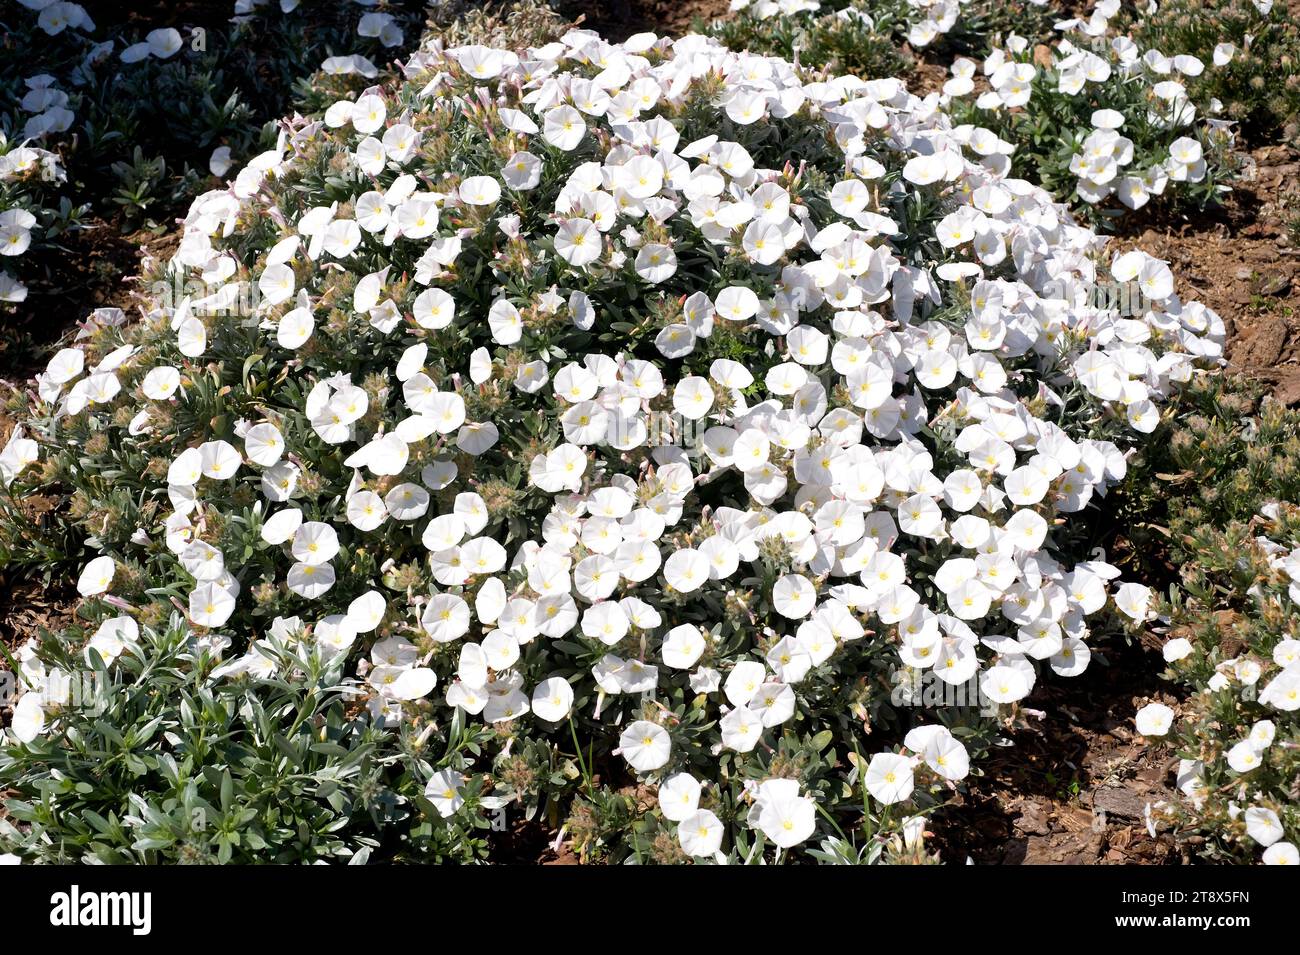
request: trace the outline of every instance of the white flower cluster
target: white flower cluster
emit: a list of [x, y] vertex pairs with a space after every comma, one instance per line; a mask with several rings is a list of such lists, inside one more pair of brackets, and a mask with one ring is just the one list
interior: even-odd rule
[[57, 88], [58, 79], [48, 74], [39, 74], [25, 79], [27, 91], [20, 101], [21, 109], [32, 114], [24, 126], [23, 135], [28, 140], [41, 138], [49, 134], [68, 131], [75, 116], [67, 106], [69, 98], [67, 93]]
[[[910, 21], [906, 35], [906, 39], [913, 47], [922, 48], [929, 45], [952, 30], [957, 23], [962, 13], [963, 0], [908, 0], [908, 4], [913, 10], [916, 18]], [[1030, 0], [1037, 3], [1041, 0]]]
[[68, 29], [91, 32], [96, 28], [93, 20], [82, 5], [64, 0], [18, 0], [22, 6], [38, 13], [37, 22], [39, 28], [49, 36], [57, 35]]
[[[1234, 800], [1227, 809], [1231, 819], [1242, 819], [1248, 836], [1263, 849], [1261, 860], [1266, 865], [1300, 865], [1300, 853], [1292, 842], [1284, 840], [1285, 830], [1276, 810], [1258, 803], [1244, 809]], [[1247, 735], [1225, 752], [1221, 757], [1242, 782], [1239, 799], [1254, 800], [1262, 797], [1250, 783], [1252, 771], [1259, 770], [1264, 754], [1276, 740], [1277, 728], [1271, 719], [1255, 721]], [[1283, 670], [1270, 686], [1277, 696], [1267, 700], [1268, 688], [1258, 699], [1282, 711], [1294, 711], [1300, 704], [1300, 641], [1284, 640], [1277, 645], [1274, 660]], [[1183, 757], [1178, 763], [1177, 788], [1192, 806], [1199, 808], [1206, 800], [1205, 761]], [[1162, 703], [1149, 703], [1137, 711], [1135, 721], [1138, 732], [1149, 737], [1161, 737], [1168, 734], [1175, 720], [1175, 711]], [[1259, 676], [1259, 665], [1252, 661], [1249, 672], [1216, 673], [1215, 682], [1222, 678], [1221, 685], [1208, 687], [1204, 692], [1217, 692], [1228, 687], [1230, 681], [1243, 687], [1252, 687]]]
[[730, 0], [729, 9], [734, 12], [745, 11], [758, 19], [765, 20], [777, 16], [790, 16], [800, 13], [817, 11], [821, 6], [819, 0]]
[[120, 56], [122, 63], [135, 63], [150, 57], [165, 60], [175, 55], [183, 46], [183, 39], [178, 29], [169, 27], [154, 29], [147, 34], [144, 40], [130, 45], [121, 51]]
[[[961, 17], [963, 0], [907, 0], [906, 6], [912, 9], [907, 21], [906, 40], [915, 47], [927, 46], [952, 29]], [[822, 4], [816, 0], [731, 0], [730, 9], [734, 12], [743, 11], [761, 21], [777, 17], [788, 17], [807, 12], [818, 12]], [[854, 2], [835, 12], [837, 17], [874, 26], [870, 3]], [[1031, 0], [1041, 6], [1047, 0]]]
[[[1121, 35], [1105, 39], [1110, 20], [1120, 8], [1119, 0], [1103, 0], [1088, 21], [1070, 20], [1057, 25], [1067, 32], [1050, 49], [1050, 63], [1044, 66], [1028, 58], [1030, 41], [1014, 34], [979, 65], [964, 57], [955, 60], [943, 91], [946, 97], [964, 97], [974, 93], [977, 69], [986, 78], [987, 88], [974, 99], [979, 108], [1004, 111], [1027, 106], [1035, 92], [1035, 82], [1046, 70], [1055, 75], [1055, 88], [1036, 95], [1088, 96], [1090, 89], [1103, 84], [1132, 86], [1143, 105], [1140, 116], [1108, 107], [1092, 111], [1090, 128], [1060, 131], [1078, 145], [1068, 170], [1077, 177], [1077, 195], [1086, 203], [1097, 204], [1113, 195], [1129, 209], [1140, 209], [1154, 196], [1162, 195], [1170, 183], [1201, 183], [1208, 170], [1201, 141], [1208, 135], [1231, 138], [1229, 122], [1199, 115], [1181, 79], [1199, 76], [1206, 66], [1194, 56], [1181, 54], [1170, 57], [1156, 50], [1141, 50], [1131, 38]], [[1136, 169], [1134, 141], [1123, 134], [1125, 126], [1167, 131], [1169, 141], [1162, 157], [1137, 156], [1144, 164]], [[1215, 69], [1231, 60], [1232, 50], [1215, 51]], [[1078, 45], [1069, 38], [1072, 31], [1081, 35]]]
[[[58, 205], [56, 191], [67, 178], [58, 153], [30, 145], [32, 140], [53, 142], [56, 137], [72, 128], [76, 115], [69, 107], [69, 93], [59, 87], [65, 83], [78, 84], [90, 68], [111, 50], [112, 43], [92, 45], [81, 65], [64, 78], [42, 73], [25, 78], [26, 91], [19, 101], [20, 110], [29, 114], [22, 127], [22, 142], [12, 143], [0, 131], [0, 186], [6, 208], [0, 212], [0, 255], [14, 257], [22, 255], [31, 245], [33, 230], [39, 229], [37, 212], [47, 208], [52, 216]], [[69, 28], [91, 34], [95, 29], [95, 23], [80, 4], [55, 0], [20, 0], [23, 6], [38, 13], [36, 26], [49, 36], [56, 36]], [[26, 300], [27, 287], [8, 270], [0, 271], [0, 302], [20, 303]], [[176, 37], [176, 50], [180, 44], [178, 31], [170, 30]]]
[[[33, 179], [57, 183], [65, 181], [66, 175], [57, 154], [34, 146], [19, 145], [9, 149], [11, 145], [0, 132], [0, 187], [24, 194], [28, 193], [24, 185]], [[15, 258], [27, 252], [31, 245], [34, 230], [39, 228], [39, 221], [32, 208], [40, 209], [29, 201], [15, 204], [0, 213], [0, 256]], [[26, 299], [27, 287], [6, 269], [0, 273], [0, 302], [20, 303]]]
[[[58, 153], [28, 145], [34, 140], [52, 144], [72, 128], [77, 116], [69, 107], [69, 93], [60, 86], [78, 87], [94, 81], [96, 68], [111, 55], [116, 45], [112, 38], [99, 43], [89, 42], [81, 62], [61, 77], [40, 73], [23, 80], [27, 89], [19, 101], [20, 108], [28, 115], [22, 127], [22, 142], [14, 145], [0, 131], [0, 186], [6, 187], [0, 214], [0, 255], [17, 257], [28, 249], [41, 209], [57, 210], [57, 187], [67, 180]], [[23, 6], [38, 13], [36, 24], [47, 35], [56, 36], [70, 29], [89, 35], [97, 29], [93, 20], [80, 4], [55, 0], [20, 0]], [[121, 63], [132, 64], [147, 59], [169, 60], [182, 50], [185, 41], [179, 29], [168, 27], [149, 30], [142, 41], [127, 45], [118, 52]], [[360, 37], [376, 38], [388, 48], [402, 45], [404, 33], [392, 14], [370, 10], [360, 13], [356, 29]], [[328, 74], [358, 74], [368, 77], [378, 76], [378, 68], [360, 53], [327, 57], [321, 67]], [[0, 302], [24, 302], [28, 289], [13, 273], [0, 270]], [[230, 147], [218, 146], [211, 155], [210, 168], [213, 174], [222, 177], [230, 166]], [[285, 13], [293, 9], [297, 3], [281, 3]]]
[[[1223, 324], [1211, 310], [1177, 297], [1167, 265], [1137, 252], [1103, 259], [1103, 242], [1032, 184], [1009, 177], [1004, 144], [986, 130], [959, 127], [896, 80], [807, 79], [784, 61], [729, 51], [698, 35], [671, 42], [642, 34], [619, 46], [575, 30], [555, 44], [520, 52], [474, 47], [420, 52], [406, 68], [418, 82], [341, 101], [193, 205], [173, 267], [215, 290], [165, 313], [175, 336], [165, 359], [137, 369], [138, 350], [128, 343], [88, 364], [75, 347], [58, 353], [39, 380], [40, 396], [60, 415], [131, 416], [131, 435], [152, 435], [155, 409], [185, 403], [193, 365], [214, 361], [235, 319], [206, 317], [233, 299], [244, 276], [261, 292], [252, 328], [272, 373], [302, 381], [301, 403], [277, 408], [249, 400], [232, 436], [199, 435], [173, 457], [157, 490], [171, 512], [132, 539], [142, 555], [161, 541], [187, 593], [188, 618], [215, 650], [237, 644], [242, 654], [212, 675], [270, 677], [277, 665], [244, 612], [250, 585], [284, 585], [311, 613], [275, 621], [271, 637], [308, 633], [323, 656], [352, 662], [372, 720], [394, 725], [440, 684], [443, 710], [548, 734], [585, 698], [635, 773], [671, 768], [678, 748], [670, 719], [648, 719], [640, 704], [676, 686], [704, 696], [717, 722], [708, 745], [713, 755], [751, 753], [767, 731], [800, 718], [803, 689], [868, 643], [955, 686], [972, 679], [998, 704], [1024, 699], [1044, 666], [1070, 677], [1088, 667], [1088, 617], [1106, 608], [1118, 570], [1101, 561], [1063, 561], [1054, 530], [1125, 474], [1125, 447], [1156, 424], [1159, 400], [1222, 350]], [[547, 444], [523, 458], [522, 491], [549, 504], [543, 521], [506, 547], [490, 527], [482, 482], [505, 472], [523, 437], [469, 415], [466, 401], [495, 387], [540, 416]], [[937, 723], [911, 732], [902, 753], [875, 753], [865, 771], [867, 790], [883, 804], [909, 800], [919, 766], [949, 781], [966, 775], [966, 748]], [[203, 539], [207, 517], [238, 483], [260, 496], [261, 540], [277, 558], [274, 580], [241, 579], [240, 559]], [[496, 142], [495, 167], [424, 166], [430, 104], [443, 104]], [[428, 591], [404, 596], [350, 576], [341, 552], [419, 544]], [[750, 823], [785, 848], [813, 832], [814, 806], [792, 781], [756, 785]], [[700, 780], [679, 773], [663, 781], [661, 805], [687, 853], [713, 855], [722, 835], [716, 815], [698, 807]], [[673, 315], [636, 349], [598, 344], [626, 284], [677, 302]], [[793, 155], [769, 166], [751, 132], [810, 125], [831, 156], [825, 186], [808, 186]], [[385, 387], [362, 386], [345, 355], [330, 369], [331, 308], [367, 336]], [[1108, 269], [1120, 280], [1141, 277], [1151, 305], [1130, 318], [1091, 306], [1082, 290]], [[761, 581], [767, 553], [782, 566], [752, 598], [741, 649], [723, 652], [715, 610]], [[324, 141], [340, 144], [330, 197], [278, 189], [309, 166]], [[302, 502], [303, 459], [336, 447], [339, 472], [310, 506]], [[104, 622], [95, 646], [106, 660], [128, 650], [135, 627], [128, 614]], [[666, 409], [700, 434], [697, 447], [653, 442], [654, 416]], [[106, 554], [84, 569], [80, 593], [112, 596], [115, 560]], [[439, 811], [456, 812], [462, 773], [441, 772], [429, 785]], [[753, 343], [747, 355], [699, 361], [717, 338], [743, 334]], [[1135, 620], [1147, 616], [1145, 588], [1123, 586], [1114, 605]], [[35, 455], [20, 435], [1, 456], [8, 481]], [[439, 672], [417, 642], [455, 645], [457, 665]], [[564, 647], [574, 640], [606, 650], [593, 667], [575, 667]], [[274, 223], [274, 237], [253, 248], [237, 242], [248, 222]], [[684, 136], [686, 107], [706, 110], [708, 132]], [[493, 275], [477, 281], [458, 267], [482, 255]], [[542, 332], [559, 326], [581, 346], [556, 348]], [[326, 288], [343, 272], [356, 278], [345, 300]], [[450, 354], [460, 367], [432, 368], [434, 356]], [[383, 621], [405, 621], [368, 646]], [[414, 261], [407, 282], [391, 263]]]
[[[5, 190], [8, 208], [0, 212], [0, 255], [14, 257], [22, 255], [31, 246], [32, 230], [38, 228], [38, 219], [33, 210], [39, 211], [41, 202], [50, 202], [49, 197], [40, 195], [44, 188], [36, 183], [57, 184], [66, 181], [58, 154], [27, 144], [31, 141], [67, 131], [76, 117], [68, 107], [69, 95], [59, 88], [58, 78], [47, 74], [37, 74], [23, 80], [27, 89], [19, 101], [20, 108], [29, 115], [22, 128], [23, 142], [14, 144], [0, 131], [0, 186]], [[94, 29], [94, 22], [79, 4], [49, 0], [20, 0], [23, 6], [38, 13], [37, 26], [51, 37], [69, 28], [90, 32]], [[26, 299], [27, 287], [8, 270], [0, 271], [0, 302], [20, 303]]]

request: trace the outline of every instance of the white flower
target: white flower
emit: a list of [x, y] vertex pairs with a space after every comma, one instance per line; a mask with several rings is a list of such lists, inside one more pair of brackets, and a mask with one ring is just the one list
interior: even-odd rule
[[[816, 806], [810, 798], [789, 792], [785, 787], [775, 791], [762, 791], [770, 786], [770, 782], [760, 786], [757, 826], [769, 840], [781, 849], [788, 849], [808, 839], [816, 830]], [[788, 779], [779, 782], [794, 782]]]
[[563, 105], [548, 110], [543, 117], [543, 138], [552, 145], [564, 151], [570, 151], [577, 147], [587, 133], [587, 127], [581, 114], [571, 106]]
[[1227, 760], [1231, 768], [1238, 773], [1245, 773], [1258, 768], [1261, 762], [1260, 753], [1248, 738], [1236, 744], [1227, 752]]
[[657, 195], [662, 187], [664, 179], [663, 166], [653, 156], [641, 155], [635, 157], [617, 170], [616, 176], [623, 191], [632, 198], [642, 200]]
[[352, 629], [359, 634], [368, 633], [376, 629], [382, 621], [387, 611], [387, 604], [382, 593], [376, 590], [371, 590], [351, 600], [347, 613], [347, 620]]
[[663, 564], [664, 575], [669, 585], [680, 593], [691, 593], [699, 588], [709, 580], [710, 563], [707, 557], [692, 548], [683, 548], [672, 553]]
[[180, 375], [178, 370], [171, 366], [160, 366], [152, 369], [147, 373], [141, 384], [142, 393], [147, 397], [154, 400], [165, 400], [173, 395], [180, 384]]
[[1172, 725], [1174, 713], [1170, 707], [1159, 703], [1150, 703], [1138, 710], [1135, 719], [1137, 731], [1144, 736], [1159, 737], [1167, 734]]
[[388, 519], [388, 512], [383, 499], [373, 491], [363, 490], [350, 496], [347, 503], [346, 516], [349, 524], [363, 531], [371, 531], [382, 525]]
[[334, 257], [342, 259], [351, 255], [359, 245], [362, 239], [362, 232], [356, 221], [349, 219], [338, 219], [329, 223], [324, 230], [321, 237], [322, 248]]
[[269, 305], [276, 305], [286, 301], [293, 296], [296, 285], [296, 279], [293, 271], [287, 264], [277, 264], [266, 267], [258, 281], [258, 288], [265, 303]]
[[988, 669], [980, 676], [980, 689], [982, 694], [998, 704], [1013, 703], [1027, 696], [1031, 687], [1024, 674], [1020, 669], [1011, 666], [999, 664]]
[[367, 680], [382, 696], [395, 701], [409, 701], [423, 698], [435, 688], [437, 679], [433, 671], [422, 667], [399, 667], [377, 666], [367, 674]]
[[670, 821], [682, 822], [696, 813], [701, 792], [701, 783], [688, 773], [678, 773], [664, 781], [659, 788], [657, 798], [664, 817]]
[[574, 266], [580, 268], [598, 260], [602, 251], [602, 239], [596, 227], [590, 220], [578, 218], [565, 220], [559, 227], [555, 239], [555, 251], [562, 259]]
[[872, 797], [883, 804], [891, 804], [907, 800], [911, 795], [914, 785], [914, 778], [911, 760], [898, 754], [884, 752], [873, 755], [866, 769], [865, 786]]
[[46, 725], [46, 715], [38, 692], [23, 693], [14, 706], [10, 726], [10, 732], [20, 743], [29, 743], [44, 732]]
[[1293, 712], [1300, 708], [1300, 666], [1293, 664], [1285, 668], [1264, 687], [1259, 696], [1260, 702], [1286, 712]]
[[89, 597], [104, 593], [108, 590], [112, 583], [115, 572], [115, 565], [112, 557], [105, 555], [91, 560], [83, 569], [78, 579], [77, 588], [80, 595], [84, 597]]
[[1285, 834], [1280, 820], [1276, 812], [1270, 808], [1256, 806], [1247, 809], [1244, 814], [1245, 821], [1248, 835], [1256, 842], [1263, 846], [1267, 847], [1272, 845], [1282, 838]]
[[1263, 863], [1267, 865], [1295, 865], [1300, 864], [1300, 852], [1291, 842], [1276, 842], [1265, 850], [1262, 856]]
[[174, 28], [163, 28], [151, 31], [147, 34], [146, 39], [150, 53], [157, 58], [168, 59], [182, 48], [183, 42], [179, 31]]
[[675, 386], [673, 394], [673, 405], [675, 410], [688, 420], [700, 420], [706, 415], [714, 403], [715, 397], [707, 379], [699, 376], [686, 376]]
[[705, 649], [705, 639], [697, 625], [684, 624], [673, 628], [665, 635], [662, 648], [662, 657], [665, 664], [675, 669], [686, 670], [692, 668]]
[[542, 161], [530, 152], [522, 151], [514, 154], [500, 170], [502, 178], [508, 187], [519, 191], [528, 191], [537, 187], [541, 180], [543, 171]]
[[721, 318], [733, 321], [745, 321], [757, 314], [759, 307], [759, 301], [755, 293], [749, 288], [742, 286], [728, 286], [719, 293], [715, 301], [715, 312]]
[[319, 599], [333, 587], [337, 578], [334, 568], [329, 564], [310, 564], [299, 561], [291, 566], [286, 577], [286, 584], [292, 592], [309, 600]]
[[450, 51], [462, 68], [471, 76], [480, 81], [497, 77], [506, 66], [506, 57], [501, 51], [478, 45], [471, 45]]
[[199, 584], [189, 595], [189, 614], [195, 625], [213, 628], [220, 627], [228, 621], [236, 608], [236, 598], [217, 581], [210, 581]]
[[802, 619], [812, 611], [816, 601], [816, 590], [807, 578], [798, 574], [786, 574], [777, 580], [773, 587], [772, 602], [774, 607], [781, 615], [791, 619]]
[[700, 809], [678, 822], [678, 838], [684, 852], [694, 857], [710, 857], [719, 851], [725, 829], [715, 814], [708, 809]]
[[929, 767], [938, 774], [948, 779], [957, 780], [965, 778], [969, 771], [970, 764], [969, 755], [964, 745], [947, 731], [934, 733], [922, 751], [922, 755]]
[[382, 97], [372, 94], [367, 94], [360, 97], [352, 107], [350, 117], [353, 126], [359, 133], [368, 134], [376, 131], [383, 126], [387, 115], [386, 105]]
[[458, 638], [468, 632], [471, 618], [469, 607], [461, 597], [453, 594], [438, 594], [429, 600], [420, 623], [436, 642], [449, 642]]
[[657, 724], [642, 719], [629, 725], [620, 736], [619, 745], [622, 756], [636, 772], [649, 772], [662, 767], [667, 763], [671, 752], [671, 740], [667, 731]]
[[640, 277], [653, 284], [665, 281], [677, 272], [677, 257], [670, 247], [660, 244], [648, 244], [639, 249], [635, 262], [635, 269]]
[[562, 677], [555, 676], [544, 680], [535, 687], [532, 696], [532, 711], [544, 720], [551, 722], [559, 722], [567, 718], [572, 707], [574, 696], [572, 686]]
[[467, 778], [461, 773], [452, 769], [444, 769], [433, 775], [425, 789], [425, 797], [430, 801], [441, 816], [447, 818], [455, 814], [465, 804], [461, 792]]
[[209, 170], [212, 175], [219, 178], [224, 177], [233, 164], [230, 146], [219, 146], [214, 149], [209, 158]]
[[500, 197], [501, 191], [500, 185], [497, 180], [489, 176], [475, 176], [466, 179], [461, 183], [458, 191], [462, 201], [468, 204], [476, 206], [487, 206], [496, 203]]
[[909, 182], [923, 186], [932, 184], [946, 177], [947, 166], [942, 157], [936, 154], [912, 156], [904, 165], [902, 172], [904, 178]]
[[263, 540], [272, 545], [278, 545], [284, 543], [293, 538], [303, 520], [302, 511], [296, 508], [289, 508], [277, 512], [265, 521], [262, 528], [261, 535]]
[[259, 465], [269, 467], [279, 461], [285, 449], [285, 442], [278, 428], [268, 422], [252, 426], [244, 435], [245, 453], [250, 460]]
[[195, 318], [188, 318], [182, 322], [177, 331], [178, 348], [182, 355], [191, 358], [197, 358], [203, 355], [207, 346], [207, 332], [202, 322]]

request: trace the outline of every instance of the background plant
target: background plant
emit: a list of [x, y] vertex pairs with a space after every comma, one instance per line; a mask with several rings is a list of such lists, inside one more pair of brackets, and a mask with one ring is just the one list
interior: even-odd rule
[[1213, 67], [1190, 81], [1189, 88], [1197, 102], [1220, 101], [1224, 114], [1239, 123], [1242, 135], [1251, 145], [1284, 140], [1294, 144], [1300, 136], [1300, 26], [1285, 3], [1259, 4], [1246, 0], [1165, 0], [1153, 11], [1125, 19], [1123, 25], [1141, 46], [1194, 55]]
[[[1141, 49], [1122, 39], [1094, 39], [1078, 34], [1060, 40], [1044, 58], [1024, 37], [1015, 37], [984, 62], [979, 85], [974, 81], [975, 65], [967, 59], [954, 65], [954, 79], [945, 86], [955, 118], [992, 131], [1006, 146], [1012, 174], [1039, 182], [1091, 223], [1111, 225], [1129, 209], [1140, 208], [1153, 200], [1173, 209], [1202, 209], [1219, 201], [1236, 168], [1230, 125], [1205, 114], [1201, 101], [1189, 99], [1168, 56], [1153, 50], [1160, 72], [1151, 69]], [[1175, 60], [1192, 71], [1204, 65]]]
[[[81, 10], [82, 21], [52, 21], [46, 6], [82, 10], [75, 4], [35, 4], [36, 10], [14, 4], [6, 10], [0, 73], [0, 131], [8, 149], [40, 148], [57, 154], [61, 173], [18, 182], [1, 173], [0, 209], [47, 210], [33, 227], [32, 258], [5, 260], [13, 282], [23, 286], [22, 272], [58, 289], [61, 262], [49, 252], [67, 251], [59, 237], [83, 225], [91, 214], [124, 231], [158, 229], [181, 212], [201, 189], [218, 183], [228, 168], [269, 145], [267, 123], [295, 108], [311, 111], [321, 99], [364, 84], [363, 76], [319, 69], [334, 53], [368, 54], [383, 64], [397, 51], [378, 37], [358, 36], [358, 18], [366, 12], [349, 4], [308, 3], [286, 14], [273, 4], [232, 20], [180, 25], [174, 37], [181, 45], [164, 56], [151, 52], [127, 63], [122, 54], [145, 40], [146, 32], [106, 11], [98, 24]], [[385, 3], [372, 11], [391, 16], [414, 40], [423, 7], [420, 3]], [[159, 51], [170, 51], [158, 29], [148, 33]], [[22, 292], [0, 297], [14, 303]]]
[[1295, 683], [1295, 648], [1300, 632], [1292, 554], [1299, 545], [1296, 500], [1300, 498], [1300, 414], [1264, 397], [1260, 385], [1235, 377], [1201, 379], [1186, 391], [1163, 440], [1152, 443], [1134, 462], [1134, 483], [1119, 496], [1124, 513], [1132, 503], [1145, 509], [1145, 517], [1129, 524], [1134, 554], [1149, 560], [1148, 579], [1175, 577], [1158, 609], [1168, 678], [1179, 698], [1168, 741], [1181, 760], [1177, 773], [1178, 801], [1155, 807], [1155, 816], [1200, 856], [1215, 862], [1251, 862], [1270, 850], [1276, 856], [1300, 837], [1296, 789], [1300, 727], [1296, 705], [1283, 697], [1283, 689]]

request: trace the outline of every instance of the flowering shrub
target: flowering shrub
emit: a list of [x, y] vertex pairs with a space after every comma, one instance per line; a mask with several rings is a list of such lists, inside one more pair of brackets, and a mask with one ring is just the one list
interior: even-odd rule
[[738, 7], [733, 3], [734, 16], [707, 24], [706, 32], [730, 48], [778, 56], [811, 67], [872, 77], [904, 75], [912, 64], [893, 38], [896, 29], [905, 29], [910, 8], [904, 3], [843, 5], [839, 10], [813, 2], [799, 2], [794, 4], [754, 3]]
[[1136, 713], [1138, 731], [1153, 739], [1168, 735], [1180, 758], [1177, 774], [1180, 802], [1152, 806], [1152, 824], [1171, 823], [1180, 838], [1198, 838], [1197, 852], [1212, 860], [1295, 864], [1300, 824], [1296, 788], [1300, 700], [1300, 534], [1300, 513], [1293, 502], [1300, 498], [1300, 415], [1272, 401], [1261, 404], [1244, 383], [1203, 384], [1185, 393], [1189, 406], [1149, 465], [1166, 489], [1164, 508], [1151, 519], [1165, 522], [1180, 570], [1180, 585], [1157, 606], [1168, 678], [1188, 695], [1175, 709], [1159, 702], [1146, 705]]
[[995, 3], [982, 0], [831, 0], [822, 3], [815, 0], [733, 0], [731, 8], [737, 15], [708, 25], [707, 31], [729, 47], [777, 55], [813, 67], [857, 74], [867, 79], [906, 73], [913, 64], [900, 47], [905, 41], [913, 50], [930, 49], [946, 53], [963, 52], [986, 53], [993, 37], [1013, 31], [1044, 35], [1051, 28], [1047, 3], [1022, 0]]
[[[617, 46], [579, 30], [522, 52], [430, 40], [405, 66], [405, 82], [372, 87], [283, 125], [276, 145], [191, 206], [169, 277], [186, 290], [134, 325], [104, 325], [52, 358], [3, 453], [9, 562], [44, 560], [40, 535], [17, 525], [24, 495], [60, 495], [96, 556], [77, 567], [78, 623], [20, 649], [23, 684], [0, 765], [22, 828], [0, 830], [7, 849], [38, 858], [333, 858], [475, 856], [493, 812], [516, 812], [561, 827], [584, 858], [753, 862], [807, 847], [819, 861], [923, 860], [923, 816], [957, 787], [996, 725], [961, 705], [925, 706], [912, 676], [952, 690], [974, 683], [993, 714], [1025, 698], [1043, 673], [1070, 678], [1088, 667], [1090, 630], [1147, 618], [1149, 594], [1103, 562], [1083, 559], [1070, 521], [1125, 475], [1127, 453], [1159, 424], [1159, 402], [1222, 352], [1223, 324], [1211, 310], [1176, 296], [1168, 266], [1137, 251], [1113, 256], [1037, 187], [1013, 177], [988, 131], [959, 127], [896, 80], [808, 77], [778, 58], [733, 52], [699, 35], [671, 42], [643, 34]], [[1140, 284], [1148, 304], [1133, 318], [1094, 305], [1087, 289], [1109, 279]]]
[[1207, 65], [1188, 53], [1168, 56], [1154, 49], [1144, 50], [1125, 34], [1107, 38], [1109, 18], [1119, 9], [1118, 1], [1099, 4], [1089, 21], [1066, 21], [1074, 28], [1049, 49], [1049, 62], [1042, 63], [1028, 39], [1014, 35], [985, 59], [981, 67], [964, 57], [954, 62], [945, 91], [955, 118], [989, 129], [1004, 142], [1013, 171], [1036, 180], [1093, 221], [1104, 221], [1170, 192], [1181, 203], [1204, 206], [1228, 188], [1222, 184], [1231, 168], [1232, 133], [1228, 121], [1203, 116], [1189, 97], [1184, 79], [1201, 75]]
[[[60, 201], [56, 195], [59, 185], [66, 180], [66, 173], [55, 153], [36, 147], [14, 143], [0, 131], [0, 256], [4, 256], [6, 264], [27, 252], [31, 248], [35, 234], [39, 243], [55, 238], [66, 229], [73, 227], [85, 208], [74, 209], [66, 196]], [[27, 288], [11, 271], [0, 269], [0, 302], [18, 303], [26, 300]]]
[[[126, 231], [163, 221], [167, 214], [179, 212], [208, 184], [260, 148], [263, 123], [288, 111], [294, 93], [301, 109], [314, 109], [321, 94], [333, 98], [379, 75], [377, 67], [365, 56], [326, 57], [327, 50], [342, 43], [383, 51], [402, 43], [402, 30], [392, 13], [355, 11], [333, 4], [316, 4], [312, 15], [263, 11], [238, 17], [227, 27], [209, 29], [165, 27], [136, 33], [121, 26], [99, 27], [80, 4], [50, 0], [25, 0], [6, 15], [4, 56], [0, 61], [0, 173], [0, 251], [7, 257], [0, 272], [0, 302], [20, 303], [27, 296], [17, 258], [32, 247], [50, 246], [63, 232], [80, 227], [90, 211], [116, 217]], [[294, 86], [320, 68], [322, 72], [304, 88]]]
[[1154, 11], [1133, 18], [1127, 25], [1136, 41], [1145, 48], [1165, 49], [1193, 56], [1213, 67], [1187, 80], [1190, 94], [1197, 103], [1221, 102], [1224, 114], [1237, 121], [1250, 141], [1271, 141], [1279, 135], [1294, 144], [1300, 136], [1300, 25], [1285, 5], [1265, 0], [1163, 0]]
[[[740, 29], [779, 44], [789, 43], [791, 37], [802, 58], [806, 51], [814, 54], [808, 65], [833, 65], [832, 61], [817, 54], [819, 48], [849, 59], [833, 63], [844, 70], [871, 64], [854, 54], [853, 38], [889, 46], [892, 37], [917, 49], [937, 45], [963, 52], [985, 52], [990, 38], [1014, 30], [1035, 34], [1049, 31], [1050, 16], [1047, 0], [1015, 0], [1011, 3], [987, 3], [983, 0], [827, 0], [732, 0], [731, 9], [739, 14], [734, 20], [715, 23], [714, 30], [733, 47], [732, 22]], [[788, 31], [795, 24], [797, 32]]]

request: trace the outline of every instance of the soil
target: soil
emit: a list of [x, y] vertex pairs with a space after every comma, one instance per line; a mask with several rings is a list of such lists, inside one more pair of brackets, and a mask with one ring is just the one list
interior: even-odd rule
[[932, 93], [940, 92], [950, 75], [948, 70], [945, 66], [917, 57], [915, 61], [911, 74], [907, 79], [908, 90], [914, 95], [924, 97]]
[[556, 832], [535, 820], [527, 821], [520, 820], [504, 833], [493, 835], [490, 860], [495, 864], [508, 865], [579, 865], [579, 860], [565, 841], [557, 848], [555, 844]]
[[[75, 589], [68, 581], [61, 585], [49, 586], [41, 581], [6, 571], [0, 571], [0, 644], [8, 651], [12, 652], [29, 638], [39, 637], [43, 631], [56, 632], [71, 623], [76, 597]], [[0, 661], [0, 669], [7, 669], [7, 665]]]
[[1150, 743], [1132, 730], [1131, 713], [1149, 701], [1175, 702], [1158, 676], [1164, 665], [1156, 648], [1116, 641], [1094, 655], [1091, 666], [1082, 676], [1059, 680], [1046, 673], [1019, 711], [1016, 726], [1007, 736], [1012, 745], [995, 748], [968, 778], [968, 791], [936, 815], [930, 828], [942, 859], [948, 863], [1013, 864], [1163, 864], [1185, 861], [1180, 848], [1166, 832], [1150, 838], [1143, 814], [1147, 803], [1174, 798], [1169, 785], [1176, 760], [1162, 743]]

